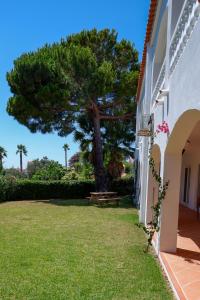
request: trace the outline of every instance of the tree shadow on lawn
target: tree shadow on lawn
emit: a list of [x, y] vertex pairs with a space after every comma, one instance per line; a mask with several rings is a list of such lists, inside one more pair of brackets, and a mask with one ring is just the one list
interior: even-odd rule
[[127, 197], [122, 197], [122, 198], [119, 203], [119, 207], [115, 204], [107, 204], [101, 205], [89, 203], [87, 199], [57, 199], [39, 200], [35, 200], [32, 202], [39, 203], [50, 204], [58, 206], [94, 206], [100, 209], [113, 208], [133, 208], [133, 201], [131, 197], [129, 196], [125, 196]]

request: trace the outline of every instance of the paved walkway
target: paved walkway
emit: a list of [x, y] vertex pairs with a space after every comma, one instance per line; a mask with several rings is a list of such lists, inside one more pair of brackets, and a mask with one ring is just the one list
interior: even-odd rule
[[197, 217], [195, 212], [187, 208], [180, 206], [179, 221], [179, 225], [177, 245], [177, 254], [161, 253], [162, 259], [181, 300], [187, 299], [188, 300], [200, 300], [200, 219], [198, 222]]

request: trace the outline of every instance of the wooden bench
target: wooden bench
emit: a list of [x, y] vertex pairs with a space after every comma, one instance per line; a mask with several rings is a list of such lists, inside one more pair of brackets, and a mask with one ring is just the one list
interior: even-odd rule
[[100, 205], [107, 203], [114, 203], [112, 202], [116, 203], [117, 206], [119, 206], [119, 200], [120, 202], [121, 198], [116, 197], [118, 198], [101, 198], [96, 200], [98, 204], [102, 204]]
[[85, 198], [88, 199], [88, 203], [93, 203], [103, 205], [101, 204], [110, 203], [116, 203], [118, 207], [119, 206], [119, 202], [121, 198], [117, 197], [117, 193], [115, 192], [91, 192], [91, 196]]

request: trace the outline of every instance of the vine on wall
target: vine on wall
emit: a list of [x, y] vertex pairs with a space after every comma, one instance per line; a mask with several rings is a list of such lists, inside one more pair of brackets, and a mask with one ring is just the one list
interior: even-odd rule
[[169, 128], [167, 122], [164, 121], [162, 124], [158, 125], [156, 132], [151, 134], [151, 142], [149, 150], [149, 166], [151, 170], [152, 174], [153, 177], [158, 184], [158, 198], [157, 203], [153, 204], [152, 208], [153, 214], [152, 221], [147, 224], [148, 225], [143, 227], [143, 228], [145, 232], [148, 236], [147, 247], [146, 251], [148, 252], [149, 248], [152, 244], [153, 237], [155, 233], [155, 232], [159, 232], [160, 228], [160, 220], [161, 208], [164, 198], [165, 200], [167, 190], [169, 185], [169, 181], [163, 183], [163, 181], [160, 175], [156, 169], [155, 161], [154, 160], [152, 156], [152, 150], [154, 143], [154, 138], [160, 133], [169, 134]]

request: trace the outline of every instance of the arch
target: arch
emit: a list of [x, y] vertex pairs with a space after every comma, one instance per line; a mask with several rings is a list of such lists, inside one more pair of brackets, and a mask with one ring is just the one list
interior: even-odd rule
[[[148, 176], [147, 194], [146, 205], [146, 210], [145, 223], [147, 224], [151, 221], [152, 221], [153, 212], [152, 211], [152, 204], [153, 206], [156, 202], [158, 198], [158, 184], [155, 180], [152, 175], [151, 169], [149, 167]], [[154, 144], [151, 151], [151, 155], [154, 160], [157, 173], [160, 174], [161, 153], [161, 152], [158, 144]]]
[[167, 191], [166, 197], [164, 201], [162, 206], [161, 219], [160, 242], [160, 251], [176, 252], [177, 238], [178, 221], [179, 209], [179, 205], [181, 182], [181, 176], [182, 158], [183, 150], [186, 144], [188, 139], [193, 131], [196, 125], [200, 120], [200, 111], [193, 109], [194, 110], [189, 110], [183, 113], [176, 123], [170, 136], [168, 142], [165, 152], [164, 159], [164, 163], [163, 180], [165, 181], [169, 180], [169, 187]]
[[179, 118], [175, 125], [171, 134], [170, 135], [167, 146], [165, 152], [165, 156], [169, 153], [173, 154], [178, 153], [182, 153], [182, 151], [184, 147], [187, 140], [195, 126], [200, 119], [200, 110], [192, 109], [183, 113]]

